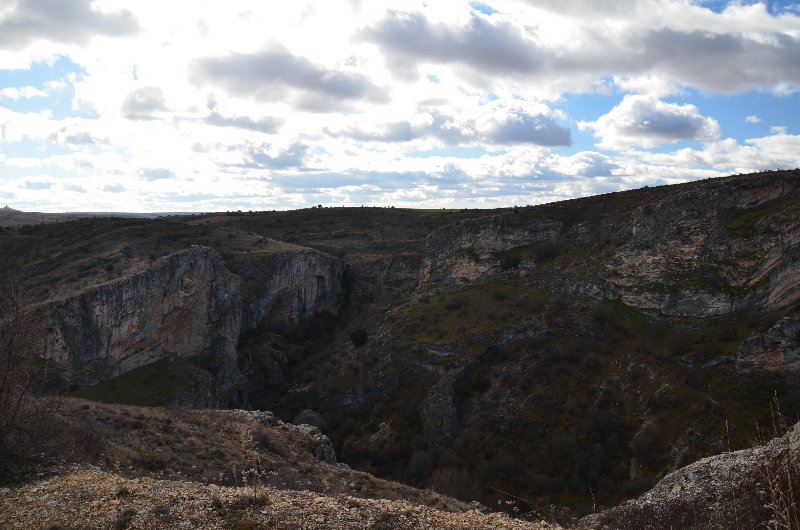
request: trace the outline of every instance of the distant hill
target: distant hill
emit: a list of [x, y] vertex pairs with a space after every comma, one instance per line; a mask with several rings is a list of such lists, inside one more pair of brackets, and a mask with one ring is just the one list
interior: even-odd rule
[[122, 217], [145, 218], [153, 218], [172, 215], [187, 215], [184, 213], [139, 213], [93, 212], [54, 213], [34, 212], [27, 212], [15, 209], [6, 205], [0, 211], [0, 227], [16, 227], [30, 225], [55, 223], [87, 218], [102, 217]]

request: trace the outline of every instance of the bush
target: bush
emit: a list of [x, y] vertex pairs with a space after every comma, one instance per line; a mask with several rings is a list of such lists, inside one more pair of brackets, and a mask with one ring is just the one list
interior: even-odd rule
[[631, 441], [631, 448], [635, 456], [644, 457], [648, 456], [656, 451], [661, 440], [661, 429], [654, 421], [646, 421], [638, 430]]
[[368, 335], [366, 331], [362, 329], [356, 329], [351, 332], [350, 337], [351, 340], [356, 347], [360, 347], [366, 344], [368, 340]]
[[465, 307], [470, 304], [467, 298], [460, 296], [455, 296], [448, 300], [444, 307], [446, 311], [454, 311]]

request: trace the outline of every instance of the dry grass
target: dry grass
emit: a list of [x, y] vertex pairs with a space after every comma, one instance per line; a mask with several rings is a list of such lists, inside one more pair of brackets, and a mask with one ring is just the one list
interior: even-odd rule
[[175, 410], [107, 404], [64, 398], [57, 446], [47, 448], [46, 464], [51, 465], [79, 462], [93, 464], [127, 477], [148, 476], [161, 479], [186, 480], [223, 486], [248, 486], [254, 499], [261, 499], [263, 488], [300, 489], [329, 494], [344, 494], [367, 498], [402, 499], [443, 509], [457, 510], [465, 508], [465, 504], [437, 494], [382, 480], [342, 465], [331, 465], [315, 459], [313, 442], [306, 436], [291, 428], [257, 422], [231, 412], [211, 410]]

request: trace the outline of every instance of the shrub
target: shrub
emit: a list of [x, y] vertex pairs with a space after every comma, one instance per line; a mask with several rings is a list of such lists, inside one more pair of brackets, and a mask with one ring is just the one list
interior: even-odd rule
[[362, 329], [356, 329], [351, 332], [350, 337], [351, 340], [356, 347], [360, 347], [366, 344], [368, 340], [368, 335], [366, 331]]
[[120, 514], [115, 522], [114, 527], [115, 530], [123, 530], [127, 529], [130, 525], [133, 519], [136, 515], [136, 510], [128, 508]]
[[519, 266], [521, 262], [521, 257], [518, 255], [511, 254], [513, 255], [504, 255], [500, 257], [500, 265], [501, 269], [506, 270], [515, 268]]
[[446, 311], [454, 311], [462, 308], [467, 306], [470, 302], [465, 297], [459, 296], [453, 296], [444, 306]]
[[555, 258], [559, 255], [560, 250], [559, 246], [553, 243], [547, 242], [543, 242], [536, 246], [535, 255], [537, 262], [545, 262], [551, 260]]
[[656, 450], [661, 440], [661, 429], [654, 421], [646, 421], [638, 430], [631, 441], [631, 448], [634, 454], [641, 457], [650, 455]]

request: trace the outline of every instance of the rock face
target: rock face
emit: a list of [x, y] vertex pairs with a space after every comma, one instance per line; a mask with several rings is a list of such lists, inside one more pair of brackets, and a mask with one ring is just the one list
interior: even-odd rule
[[290, 329], [323, 312], [337, 313], [344, 298], [344, 282], [345, 264], [343, 260], [315, 250], [271, 241], [270, 247], [265, 251], [232, 256], [229, 261], [232, 270], [243, 278], [243, 328], [251, 329], [264, 325], [278, 329]]
[[454, 437], [458, 424], [458, 420], [455, 394], [453, 385], [458, 374], [446, 374], [436, 384], [432, 386], [421, 406], [420, 413], [426, 436], [430, 446], [435, 447], [445, 446]]
[[45, 333], [44, 355], [57, 365], [68, 385], [92, 385], [163, 358], [205, 357], [214, 359], [218, 373], [233, 378], [236, 373], [236, 346], [240, 330], [241, 308], [238, 279], [226, 268], [219, 253], [209, 248], [196, 246], [158, 259], [142, 272], [90, 288], [60, 301], [44, 303], [37, 308]]
[[[743, 310], [784, 310], [800, 302], [800, 177], [797, 171], [715, 180], [638, 203], [633, 202], [612, 215], [585, 215], [573, 206], [575, 218], [559, 217], [557, 209], [528, 210], [460, 222], [434, 231], [428, 238], [420, 279], [419, 289], [432, 292], [446, 292], [511, 276], [539, 276], [539, 287], [598, 299], [615, 300], [657, 316], [674, 317], [715, 317]], [[586, 255], [563, 260], [564, 267], [554, 268], [542, 282], [542, 266], [558, 254], [573, 256], [582, 252]]]
[[[540, 242], [553, 242], [563, 237], [564, 227], [563, 222], [546, 219], [524, 220], [507, 215], [462, 221], [442, 228], [431, 233], [426, 242], [426, 253], [420, 273], [420, 286], [438, 289], [452, 290], [482, 279], [500, 269], [501, 265], [493, 258], [494, 254]], [[535, 265], [535, 257], [531, 257], [529, 265]]]
[[726, 185], [724, 181], [677, 194], [635, 210], [632, 216], [631, 238], [615, 254], [606, 267], [607, 296], [619, 299], [627, 305], [669, 316], [686, 317], [716, 316], [744, 309], [785, 309], [800, 300], [800, 268], [796, 248], [800, 240], [800, 179], [791, 174], [755, 178], [738, 186]]
[[746, 339], [739, 346], [736, 353], [736, 363], [737, 369], [744, 371], [756, 369], [773, 371], [780, 370], [795, 370], [800, 369], [800, 317], [785, 317], [777, 322], [767, 333]]

